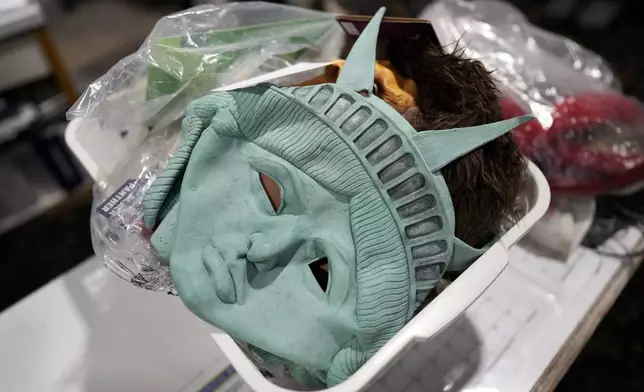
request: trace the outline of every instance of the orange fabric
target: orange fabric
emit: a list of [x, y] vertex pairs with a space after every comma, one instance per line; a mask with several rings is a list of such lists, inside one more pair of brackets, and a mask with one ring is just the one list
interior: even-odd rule
[[[375, 77], [376, 95], [382, 99], [395, 109], [401, 113], [405, 112], [410, 108], [416, 106], [416, 99], [417, 93], [416, 86], [413, 80], [403, 78], [393, 67], [388, 61], [377, 61], [375, 69]], [[339, 60], [325, 67], [324, 74], [323, 74], [300, 84], [300, 86], [307, 86], [335, 82], [345, 62], [344, 60]]]

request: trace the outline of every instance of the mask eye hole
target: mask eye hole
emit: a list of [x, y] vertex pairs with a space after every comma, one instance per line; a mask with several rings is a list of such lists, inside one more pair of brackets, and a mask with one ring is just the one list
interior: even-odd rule
[[324, 257], [313, 262], [308, 265], [312, 273], [320, 287], [325, 293], [327, 292], [329, 279], [329, 271], [328, 258]]
[[260, 172], [259, 175], [259, 179], [263, 189], [269, 201], [274, 212], [277, 214], [280, 212], [282, 204], [282, 199], [280, 187], [272, 178], [265, 174]]

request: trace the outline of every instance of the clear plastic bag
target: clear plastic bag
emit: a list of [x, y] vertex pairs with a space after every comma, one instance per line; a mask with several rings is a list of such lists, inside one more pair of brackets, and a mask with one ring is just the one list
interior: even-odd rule
[[203, 5], [164, 17], [157, 24], [137, 52], [121, 60], [103, 76], [91, 84], [68, 112], [68, 120], [80, 117], [93, 117], [98, 119], [103, 129], [118, 131], [142, 126], [153, 129], [161, 129], [182, 116], [186, 104], [214, 89], [280, 69], [301, 61], [322, 61], [337, 58], [343, 45], [343, 34], [332, 14], [290, 6], [261, 2], [234, 2], [223, 5]]
[[[142, 203], [145, 193], [165, 167], [179, 144], [180, 121], [175, 121], [166, 127], [147, 134], [141, 144], [129, 150], [125, 158], [110, 170], [111, 174], [104, 174], [95, 182], [93, 205], [90, 217], [90, 228], [94, 251], [108, 269], [138, 287], [158, 291], [166, 291], [174, 295], [174, 287], [170, 278], [168, 266], [161, 263], [150, 243], [152, 232], [144, 226]], [[281, 70], [270, 82], [282, 86], [290, 86], [306, 81], [323, 71], [323, 62], [307, 66], [297, 65]], [[276, 75], [273, 73], [264, 77]]]
[[596, 54], [563, 37], [535, 27], [513, 6], [501, 1], [483, 1], [443, 0], [430, 5], [420, 17], [431, 20], [441, 42], [449, 47], [461, 49], [466, 57], [479, 59], [491, 70], [503, 95], [502, 108], [505, 118], [532, 112], [536, 119], [516, 129], [513, 133], [523, 152], [544, 171], [554, 192], [562, 194], [591, 195], [612, 192], [631, 187], [644, 180], [644, 108], [640, 102], [621, 93], [615, 76], [604, 60]]
[[179, 140], [179, 124], [175, 123], [160, 132], [150, 133], [140, 146], [132, 151], [129, 158], [122, 161], [104, 181], [97, 182], [94, 187], [93, 203], [90, 219], [90, 229], [93, 248], [106, 267], [120, 277], [138, 287], [156, 291], [166, 291], [174, 295], [174, 287], [170, 278], [168, 266], [161, 263], [150, 242], [152, 231], [144, 227], [142, 203], [145, 193], [165, 167], [170, 157], [177, 147]]
[[[143, 226], [141, 202], [146, 191], [164, 167], [178, 144], [179, 121], [187, 104], [213, 90], [288, 67], [298, 62], [332, 60], [338, 56], [344, 43], [343, 34], [332, 14], [264, 2], [244, 2], [219, 5], [203, 5], [162, 18], [137, 52], [121, 60], [99, 79], [92, 83], [68, 112], [68, 119], [91, 117], [97, 120], [102, 131], [118, 132], [127, 142], [127, 152], [119, 151], [119, 156], [127, 157], [99, 177], [94, 189], [94, 201], [90, 225], [94, 250], [112, 272], [135, 285], [146, 289], [174, 292], [168, 268], [160, 262], [150, 243], [151, 232]], [[285, 84], [296, 82], [287, 75], [278, 81]]]

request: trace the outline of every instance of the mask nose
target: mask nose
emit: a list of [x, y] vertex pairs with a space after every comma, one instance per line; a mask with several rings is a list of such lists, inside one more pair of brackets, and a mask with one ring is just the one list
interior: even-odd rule
[[259, 272], [267, 271], [277, 267], [283, 267], [290, 262], [295, 254], [302, 245], [307, 235], [305, 230], [302, 230], [295, 227], [285, 228], [267, 233], [254, 233], [249, 237], [250, 247], [246, 255], [246, 259], [250, 262], [254, 264]]
[[248, 248], [248, 243], [244, 241], [234, 244], [220, 244], [213, 236], [202, 250], [201, 259], [203, 265], [210, 277], [214, 282], [215, 288], [217, 295], [222, 302], [228, 304], [232, 304], [236, 303], [240, 305], [244, 303], [244, 290], [247, 280], [246, 255]]
[[229, 304], [244, 304], [244, 291], [248, 281], [247, 262], [253, 263], [258, 272], [268, 271], [279, 266], [287, 266], [310, 233], [294, 224], [281, 224], [268, 231], [254, 233], [243, 239], [212, 237], [204, 247], [201, 254], [201, 260], [210, 277], [214, 282], [217, 295], [222, 302]]

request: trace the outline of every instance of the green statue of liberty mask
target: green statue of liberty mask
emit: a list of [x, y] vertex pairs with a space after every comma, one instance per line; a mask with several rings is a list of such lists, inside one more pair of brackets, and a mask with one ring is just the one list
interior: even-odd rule
[[[298, 380], [311, 385], [335, 385], [349, 377], [410, 320], [418, 306], [446, 270], [463, 270], [485, 250], [472, 248], [454, 237], [454, 213], [451, 199], [440, 168], [532, 118], [527, 116], [477, 127], [417, 133], [398, 113], [373, 94], [375, 51], [379, 26], [385, 10], [380, 9], [355, 44], [336, 84], [284, 88], [268, 85], [215, 93], [192, 102], [186, 110], [179, 149], [147, 192], [144, 201], [145, 225], [156, 228], [151, 241], [160, 258], [170, 264], [171, 276], [181, 300], [197, 316], [252, 346], [264, 359], [287, 365]], [[328, 264], [328, 284], [319, 285], [310, 266], [324, 259]]]

